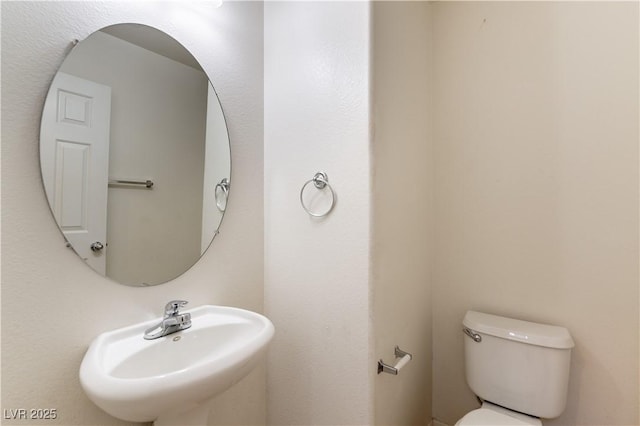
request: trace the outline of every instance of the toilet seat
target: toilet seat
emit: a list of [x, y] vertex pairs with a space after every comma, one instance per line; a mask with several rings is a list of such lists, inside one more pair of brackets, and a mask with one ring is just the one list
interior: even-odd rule
[[481, 408], [472, 411], [468, 413], [455, 424], [455, 426], [542, 426], [542, 421], [538, 418], [529, 416], [500, 407], [485, 401]]

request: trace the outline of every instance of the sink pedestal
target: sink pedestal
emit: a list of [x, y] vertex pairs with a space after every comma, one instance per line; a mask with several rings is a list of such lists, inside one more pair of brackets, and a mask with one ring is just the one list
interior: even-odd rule
[[184, 411], [180, 410], [162, 415], [156, 419], [153, 423], [154, 426], [206, 426], [208, 423], [209, 414], [211, 405], [212, 398], [199, 404], [193, 406]]

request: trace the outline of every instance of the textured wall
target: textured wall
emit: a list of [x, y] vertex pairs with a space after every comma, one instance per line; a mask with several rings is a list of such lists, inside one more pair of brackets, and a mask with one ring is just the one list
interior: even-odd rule
[[575, 341], [567, 409], [559, 419], [544, 423], [551, 425], [638, 425], [638, 302], [638, 139], [638, 76], [638, 2], [445, 2], [434, 4], [434, 32], [435, 90], [436, 244], [433, 317], [434, 325], [434, 416], [450, 425], [477, 404], [464, 380], [463, 337], [459, 326], [466, 310], [473, 309], [568, 327]]
[[431, 338], [433, 227], [433, 168], [431, 111], [432, 91], [430, 85], [433, 66], [431, 55], [431, 5], [427, 2], [375, 2], [373, 6], [373, 117], [374, 137], [372, 149], [373, 162], [372, 225], [372, 278], [375, 355], [389, 363], [394, 363], [393, 349], [397, 345], [413, 354], [413, 359], [398, 376], [379, 374], [375, 381], [375, 423], [381, 425], [427, 425], [431, 419]]
[[[370, 348], [369, 246], [370, 176], [369, 151], [369, 92], [370, 4], [357, 2], [267, 2], [265, 8], [265, 308], [277, 329], [268, 364], [268, 424], [351, 425], [372, 423], [372, 383], [375, 367]], [[318, 171], [326, 172], [338, 198], [335, 209], [324, 219], [316, 220], [305, 213], [298, 200], [300, 188]], [[310, 194], [316, 190], [311, 184]]]
[[[100, 332], [159, 316], [164, 303], [170, 299], [183, 298], [195, 305], [211, 303], [231, 305], [262, 311], [263, 291], [262, 151], [263, 93], [262, 5], [258, 3], [226, 3], [217, 10], [198, 2], [2, 2], [2, 409], [56, 408], [59, 416], [55, 423], [67, 425], [107, 425], [120, 423], [93, 405], [82, 392], [78, 380], [79, 365], [89, 343]], [[67, 249], [50, 213], [40, 179], [38, 144], [41, 111], [48, 86], [73, 39], [82, 39], [101, 27], [120, 22], [139, 22], [157, 27], [179, 40], [198, 58], [217, 89], [228, 119], [233, 159], [232, 175], [233, 189], [219, 236], [204, 257], [188, 272], [171, 283], [151, 288], [130, 288], [112, 283], [96, 274]], [[258, 424], [264, 421], [264, 369], [259, 369], [236, 387], [218, 398], [212, 424]]]

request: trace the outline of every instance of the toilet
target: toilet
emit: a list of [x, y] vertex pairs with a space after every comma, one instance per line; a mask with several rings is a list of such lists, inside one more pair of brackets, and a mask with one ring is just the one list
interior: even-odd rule
[[567, 328], [524, 321], [468, 310], [463, 321], [466, 379], [470, 388], [482, 402], [481, 407], [468, 413], [457, 422], [455, 426], [508, 426], [522, 425], [539, 426], [543, 424], [541, 418], [556, 418], [565, 410], [569, 376], [571, 351], [575, 344]]

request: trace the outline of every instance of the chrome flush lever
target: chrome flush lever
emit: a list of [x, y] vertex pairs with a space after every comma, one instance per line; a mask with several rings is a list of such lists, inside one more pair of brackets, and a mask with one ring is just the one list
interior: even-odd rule
[[463, 332], [473, 340], [478, 343], [482, 341], [482, 339], [481, 335], [474, 331], [466, 327], [464, 327], [463, 330]]

